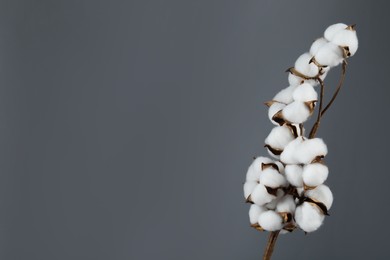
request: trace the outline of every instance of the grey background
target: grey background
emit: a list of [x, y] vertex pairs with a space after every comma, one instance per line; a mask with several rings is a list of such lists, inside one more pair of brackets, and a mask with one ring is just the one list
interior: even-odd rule
[[[260, 259], [268, 236], [248, 228], [248, 205], [243, 203], [242, 185], [247, 167], [253, 155], [266, 155], [262, 142], [272, 127], [267, 118], [266, 109], [262, 104], [288, 83], [285, 71], [331, 23], [357, 23], [360, 45], [357, 55], [351, 59], [346, 84], [334, 106], [323, 120], [319, 135], [325, 139], [330, 151], [327, 161], [331, 171], [328, 183], [335, 194], [335, 204], [323, 228], [305, 237], [301, 231], [280, 237], [274, 259], [389, 259], [388, 239], [389, 229], [388, 183], [390, 179], [387, 167], [389, 85], [389, 7], [386, 1], [250, 1], [246, 0], [212, 1], [37, 1], [1, 0], [0, 5], [0, 260], [115, 259]], [[327, 81], [328, 94], [335, 85], [339, 72], [336, 68]]]

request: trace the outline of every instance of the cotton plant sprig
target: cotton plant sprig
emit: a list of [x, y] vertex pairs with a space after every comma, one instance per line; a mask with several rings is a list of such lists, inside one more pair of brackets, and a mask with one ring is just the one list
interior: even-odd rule
[[[328, 176], [329, 172], [324, 159], [328, 152], [327, 146], [322, 139], [316, 136], [322, 117], [332, 104], [337, 96], [343, 84], [346, 72], [347, 64], [346, 59], [354, 55], [358, 47], [358, 41], [354, 25], [340, 23], [329, 26], [325, 31], [324, 36], [314, 41], [311, 46], [309, 51], [299, 56], [293, 67], [288, 69], [289, 74], [288, 78], [289, 86], [277, 93], [271, 101], [267, 102], [269, 119], [275, 126], [265, 140], [265, 146], [271, 158], [261, 156], [254, 159], [248, 169], [244, 186], [244, 195], [247, 202], [252, 204], [249, 210], [249, 218], [251, 226], [257, 230], [270, 232], [268, 243], [264, 253], [264, 260], [270, 259], [278, 235], [288, 233], [300, 228], [306, 233], [315, 231], [321, 226], [333, 203], [333, 195], [328, 186], [324, 184]], [[342, 70], [339, 83], [328, 104], [324, 106], [323, 102], [325, 89], [324, 80], [330, 69], [342, 64]], [[318, 106], [318, 113], [315, 122], [307, 136], [304, 124], [314, 112]]]

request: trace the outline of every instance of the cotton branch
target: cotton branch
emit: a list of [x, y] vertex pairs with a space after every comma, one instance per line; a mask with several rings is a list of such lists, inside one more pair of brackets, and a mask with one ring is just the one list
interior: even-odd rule
[[[250, 204], [249, 217], [251, 226], [257, 230], [270, 232], [268, 242], [263, 256], [264, 260], [271, 259], [278, 236], [299, 229], [307, 233], [315, 231], [321, 227], [333, 203], [333, 196], [331, 191], [325, 183], [330, 172], [323, 159], [328, 153], [327, 146], [321, 138], [315, 137], [318, 131], [322, 117], [335, 101], [344, 82], [347, 64], [346, 59], [354, 55], [358, 47], [358, 42], [354, 26], [348, 26], [344, 24], [335, 24], [328, 27], [322, 37], [313, 42], [309, 51], [299, 56], [293, 67], [287, 70], [289, 74], [288, 78], [289, 86], [276, 94], [273, 99], [265, 103], [269, 107], [268, 114], [270, 120], [275, 126], [265, 140], [265, 146], [272, 159], [267, 157], [255, 157], [248, 169], [244, 186], [245, 201]], [[325, 85], [324, 81], [330, 69], [342, 63], [342, 70], [340, 79], [332, 98], [324, 108]], [[317, 102], [318, 110], [316, 120], [307, 138], [305, 135], [304, 124], [314, 113]], [[315, 88], [319, 85], [319, 94]]]

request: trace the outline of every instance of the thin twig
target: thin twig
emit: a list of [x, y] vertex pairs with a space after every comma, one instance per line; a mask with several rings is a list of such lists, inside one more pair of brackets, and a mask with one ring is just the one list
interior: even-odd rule
[[326, 106], [321, 112], [321, 116], [325, 115], [324, 114], [329, 108], [333, 103], [337, 96], [339, 92], [340, 91], [344, 81], [346, 73], [347, 62], [344, 60], [342, 64], [342, 71], [339, 82], [338, 86], [334, 94], [333, 95], [332, 99], [330, 101]]
[[276, 243], [278, 236], [280, 232], [280, 229], [279, 231], [275, 231], [270, 233], [268, 241], [267, 246], [264, 253], [263, 260], [270, 260], [274, 249], [274, 247]]
[[317, 131], [320, 124], [321, 117], [323, 113], [322, 112], [323, 101], [324, 95], [324, 87], [325, 89], [324, 83], [322, 79], [318, 78], [318, 80], [321, 86], [320, 97], [319, 107], [317, 119], [312, 128], [309, 135], [309, 139], [314, 138], [315, 135]]

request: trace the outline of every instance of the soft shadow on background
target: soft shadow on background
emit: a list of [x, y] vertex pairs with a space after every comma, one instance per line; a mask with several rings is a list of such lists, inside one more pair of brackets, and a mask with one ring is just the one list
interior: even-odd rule
[[[267, 236], [250, 228], [242, 191], [246, 169], [254, 155], [266, 155], [262, 142], [271, 128], [263, 102], [270, 99], [278, 90], [287, 86], [286, 70], [330, 24], [338, 22], [356, 23], [361, 47], [351, 60], [345, 86], [335, 104], [324, 119], [318, 136], [325, 138], [330, 151], [327, 160], [331, 172], [328, 182], [335, 195], [334, 206], [320, 231], [306, 236], [300, 231], [281, 237], [276, 247], [275, 259], [389, 259], [388, 240], [389, 226], [387, 154], [388, 150], [389, 60], [389, 7], [386, 1], [225, 1], [36, 1], [2, 0], [0, 7], [0, 258], [8, 260], [129, 259], [135, 260], [260, 259]], [[336, 69], [331, 72], [327, 87], [333, 89], [340, 71]]]

